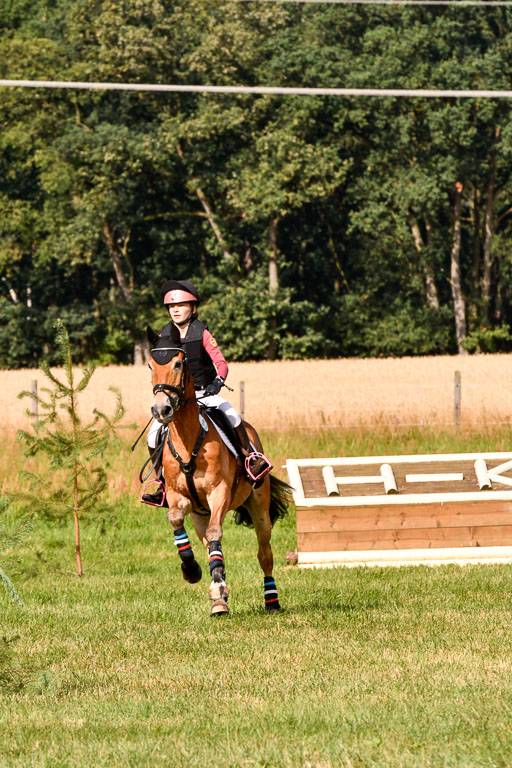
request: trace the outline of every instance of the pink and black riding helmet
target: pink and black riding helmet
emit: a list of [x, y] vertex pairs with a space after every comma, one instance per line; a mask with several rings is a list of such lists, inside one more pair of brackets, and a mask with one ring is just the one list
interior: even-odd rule
[[181, 281], [169, 280], [162, 285], [161, 290], [164, 305], [168, 306], [172, 304], [186, 302], [194, 302], [195, 304], [199, 304], [200, 300], [198, 292], [194, 285], [190, 282], [185, 280]]

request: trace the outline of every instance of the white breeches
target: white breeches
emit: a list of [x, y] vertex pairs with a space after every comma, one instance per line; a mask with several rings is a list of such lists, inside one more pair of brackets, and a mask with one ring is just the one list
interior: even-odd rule
[[[241, 422], [241, 418], [239, 414], [231, 404], [219, 395], [208, 396], [204, 396], [204, 390], [196, 390], [196, 398], [200, 399], [202, 403], [212, 408], [217, 408], [223, 412], [233, 427], [237, 427]], [[154, 449], [156, 446], [156, 434], [162, 425], [155, 419], [152, 423], [148, 433], [147, 440], [148, 447]]]

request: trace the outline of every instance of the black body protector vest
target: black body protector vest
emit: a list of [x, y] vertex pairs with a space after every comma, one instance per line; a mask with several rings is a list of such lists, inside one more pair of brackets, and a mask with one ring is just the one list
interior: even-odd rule
[[203, 346], [203, 333], [208, 326], [196, 318], [189, 325], [184, 339], [180, 338], [179, 329], [172, 321], [162, 328], [161, 336], [171, 336], [172, 343], [183, 348], [185, 352], [188, 366], [193, 378], [196, 388], [204, 387], [216, 378], [217, 372], [213, 363]]

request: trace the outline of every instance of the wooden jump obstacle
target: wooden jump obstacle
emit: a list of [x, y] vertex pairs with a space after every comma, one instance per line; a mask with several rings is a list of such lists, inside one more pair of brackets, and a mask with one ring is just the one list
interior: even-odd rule
[[512, 453], [393, 456], [321, 459], [288, 459], [286, 464], [297, 512], [297, 550], [295, 561], [302, 567], [345, 565], [383, 565], [485, 562], [512, 562]]

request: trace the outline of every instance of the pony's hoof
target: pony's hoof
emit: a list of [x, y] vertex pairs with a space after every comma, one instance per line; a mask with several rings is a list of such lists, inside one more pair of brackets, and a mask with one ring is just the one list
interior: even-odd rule
[[223, 599], [219, 599], [214, 601], [212, 605], [210, 615], [213, 616], [219, 616], [227, 614], [229, 610], [227, 603]]
[[265, 610], [268, 612], [279, 612], [282, 610], [280, 605], [278, 601], [273, 603], [266, 603], [265, 606]]
[[225, 582], [212, 582], [209, 589], [209, 599], [213, 601], [222, 601], [227, 602], [228, 596], [228, 590], [227, 586]]
[[193, 584], [197, 583], [201, 580], [202, 576], [202, 571], [201, 567], [197, 561], [193, 561], [195, 562], [186, 570], [183, 563], [181, 565], [182, 574], [184, 579], [189, 583]]

